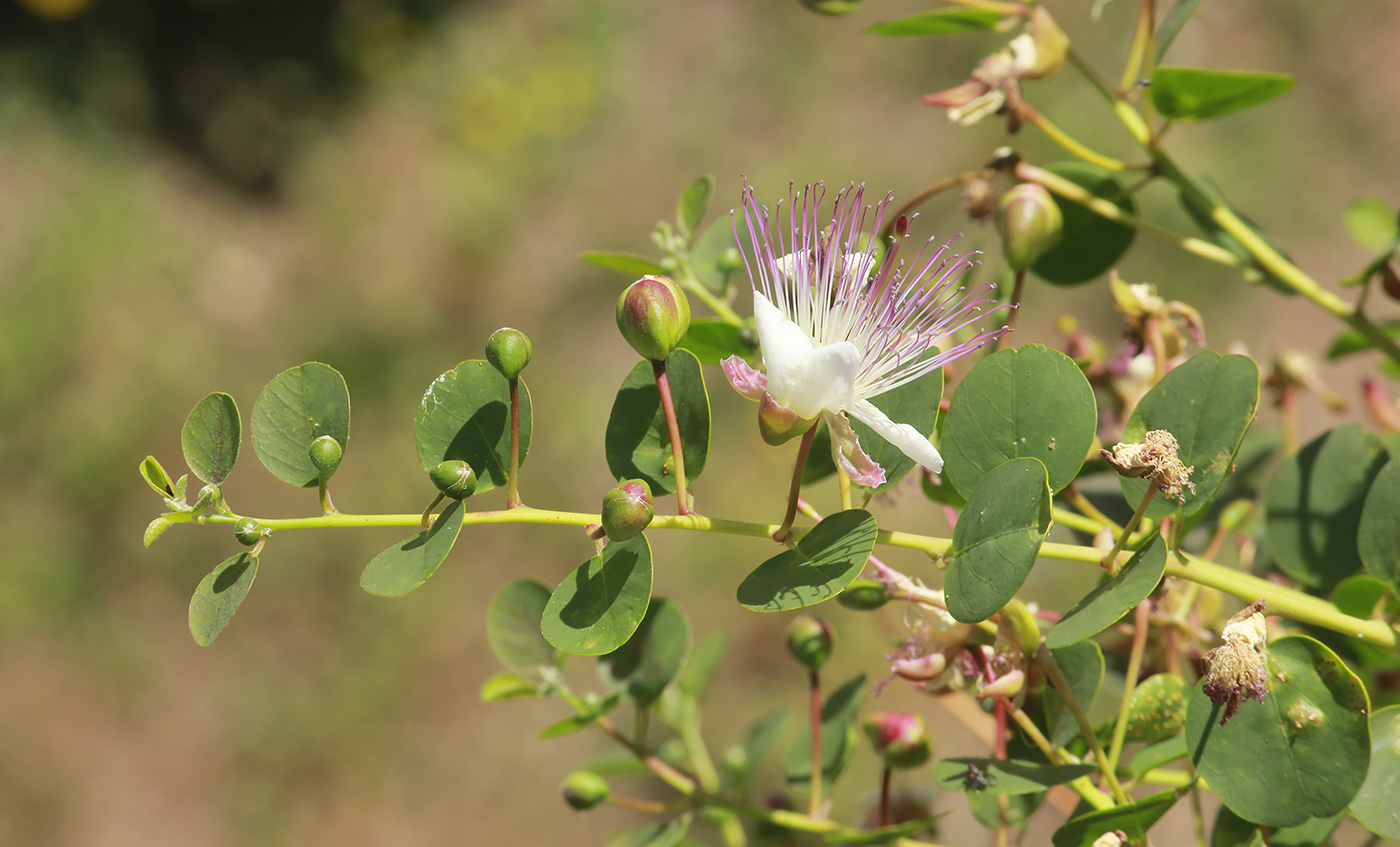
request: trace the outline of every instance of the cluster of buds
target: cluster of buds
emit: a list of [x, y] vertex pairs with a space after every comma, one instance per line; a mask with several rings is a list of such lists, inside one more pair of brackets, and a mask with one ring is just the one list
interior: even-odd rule
[[1118, 443], [1111, 449], [1100, 450], [1102, 457], [1123, 476], [1133, 478], [1148, 478], [1166, 497], [1185, 503], [1183, 488], [1195, 493], [1195, 484], [1189, 480], [1195, 466], [1185, 466], [1178, 457], [1179, 446], [1175, 437], [1167, 430], [1154, 430], [1146, 432], [1140, 442]]
[[1204, 345], [1204, 331], [1202, 317], [1196, 309], [1181, 301], [1168, 301], [1158, 295], [1156, 287], [1148, 283], [1131, 284], [1122, 280], [1116, 272], [1110, 273], [1110, 288], [1118, 309], [1126, 319], [1125, 335], [1139, 349], [1160, 344], [1162, 359], [1173, 360], [1184, 353], [1186, 335], [1198, 346]]
[[1206, 668], [1203, 690], [1215, 705], [1226, 707], [1219, 724], [1223, 726], [1238, 710], [1244, 699], [1254, 699], [1262, 703], [1269, 690], [1265, 653], [1267, 638], [1267, 628], [1263, 612], [1265, 601], [1260, 599], [1246, 607], [1228, 620], [1221, 634], [1222, 644], [1206, 654], [1203, 660]]
[[923, 103], [947, 109], [949, 120], [962, 126], [969, 126], [992, 114], [1003, 114], [1007, 116], [1009, 132], [1018, 129], [1021, 109], [1020, 81], [1026, 79], [1045, 79], [1058, 73], [1066, 59], [1069, 43], [1066, 36], [1043, 6], [1035, 6], [1026, 31], [1012, 40], [1006, 48], [983, 59], [964, 83], [949, 89], [924, 96]]

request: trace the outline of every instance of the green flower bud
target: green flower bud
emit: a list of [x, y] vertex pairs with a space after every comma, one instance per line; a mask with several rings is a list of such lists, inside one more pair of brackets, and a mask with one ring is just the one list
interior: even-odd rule
[[887, 766], [893, 769], [909, 769], [918, 767], [928, 761], [933, 750], [923, 721], [913, 714], [884, 712], [871, 715], [863, 723], [863, 728], [868, 738]]
[[530, 361], [532, 354], [532, 344], [524, 333], [516, 329], [507, 327], [495, 331], [488, 339], [485, 350], [487, 360], [507, 379], [516, 379]]
[[690, 307], [685, 293], [673, 280], [664, 276], [646, 276], [629, 286], [619, 298], [616, 309], [616, 319], [618, 327], [625, 340], [643, 357], [652, 360], [663, 360], [677, 347], [690, 327]]
[[977, 696], [984, 699], [1011, 698], [1020, 693], [1025, 684], [1025, 672], [1019, 669], [1014, 669], [1002, 675], [992, 682], [982, 686], [978, 692]]
[[996, 224], [1002, 239], [1003, 252], [1007, 262], [1013, 270], [1022, 270], [1029, 267], [1059, 242], [1063, 223], [1062, 215], [1055, 201], [1044, 187], [1030, 183], [1021, 183], [1008, 191], [999, 202]]
[[309, 449], [309, 458], [323, 481], [331, 478], [337, 469], [343, 457], [343, 448], [333, 436], [323, 435], [314, 440]]
[[610, 786], [602, 777], [590, 771], [575, 771], [567, 776], [561, 786], [561, 791], [564, 801], [572, 808], [578, 811], [588, 811], [609, 798], [610, 794]]
[[262, 529], [257, 520], [247, 517], [239, 519], [234, 526], [234, 532], [238, 541], [245, 546], [255, 546], [264, 536]]
[[458, 500], [466, 499], [476, 491], [477, 479], [475, 472], [467, 462], [460, 460], [448, 460], [435, 465], [429, 472], [430, 478], [439, 491], [451, 498]]
[[834, 630], [827, 621], [808, 615], [800, 615], [792, 620], [788, 628], [786, 640], [789, 652], [802, 665], [812, 671], [819, 670], [831, 655], [834, 639]]
[[1034, 653], [1040, 642], [1040, 627], [1033, 614], [1023, 602], [1014, 598], [1001, 610], [1000, 625], [1001, 633], [1018, 645], [1023, 654]]
[[624, 482], [604, 494], [601, 516], [601, 524], [610, 541], [625, 541], [641, 533], [650, 523], [654, 515], [654, 506], [649, 485], [643, 480], [635, 479]]
[[760, 434], [764, 441], [771, 446], [777, 446], [805, 433], [816, 424], [816, 418], [808, 419], [800, 418], [795, 412], [779, 405], [765, 392], [759, 404], [758, 418]]
[[832, 17], [846, 15], [856, 10], [863, 4], [865, 0], [800, 0], [803, 6], [810, 11]]
[[743, 267], [743, 260], [742, 255], [737, 248], [731, 247], [724, 251], [716, 261], [716, 267], [723, 272], [731, 272]]
[[889, 598], [889, 593], [885, 586], [876, 581], [867, 579], [858, 579], [849, 584], [837, 598], [838, 603], [846, 608], [859, 611], [868, 611], [877, 609], [885, 605]]

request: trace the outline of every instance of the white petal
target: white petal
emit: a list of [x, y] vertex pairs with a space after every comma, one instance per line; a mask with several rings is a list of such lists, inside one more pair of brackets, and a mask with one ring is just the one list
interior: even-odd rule
[[880, 410], [867, 400], [859, 400], [848, 410], [850, 414], [873, 429], [876, 433], [927, 469], [935, 473], [941, 472], [944, 464], [942, 457], [926, 436], [910, 425], [893, 422]]
[[842, 341], [817, 348], [809, 355], [801, 372], [791, 386], [787, 398], [773, 398], [805, 419], [813, 418], [824, 411], [841, 412], [855, 402], [855, 383], [861, 361], [859, 349], [851, 341]]
[[795, 323], [790, 320], [762, 294], [754, 291], [754, 315], [768, 382], [768, 391], [778, 404], [790, 408], [786, 401], [793, 391], [794, 386], [802, 374], [815, 346], [813, 340]]
[[832, 436], [832, 450], [834, 460], [841, 469], [854, 483], [872, 488], [877, 487], [886, 481], [885, 471], [861, 449], [857, 436], [843, 414], [828, 414], [824, 416]]

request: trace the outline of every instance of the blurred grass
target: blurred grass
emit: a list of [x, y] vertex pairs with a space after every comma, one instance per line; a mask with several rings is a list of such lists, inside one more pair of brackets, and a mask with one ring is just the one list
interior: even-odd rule
[[[481, 623], [493, 590], [519, 573], [553, 583], [589, 553], [580, 534], [521, 526], [471, 532], [428, 587], [398, 602], [365, 596], [357, 572], [397, 531], [277, 537], [241, 615], [212, 649], [195, 648], [184, 626], [188, 592], [235, 544], [221, 532], [177, 527], [146, 552], [140, 530], [160, 507], [135, 471], [147, 452], [179, 468], [178, 430], [190, 406], [211, 389], [233, 392], [246, 418], [265, 380], [300, 361], [325, 360], [346, 374], [355, 406], [352, 439], [334, 489], [346, 512], [420, 509], [430, 494], [414, 462], [411, 422], [421, 392], [438, 373], [479, 351], [491, 329], [512, 324], [532, 335], [537, 428], [523, 492], [531, 503], [590, 510], [609, 481], [600, 442], [612, 389], [633, 362], [612, 327], [611, 302], [622, 281], [575, 259], [586, 248], [650, 252], [646, 233], [696, 174], [719, 176], [718, 214], [734, 205], [741, 173], [772, 197], [790, 180], [863, 181], [906, 197], [927, 181], [979, 164], [1004, 137], [992, 123], [959, 132], [916, 98], [954, 83], [1003, 37], [992, 34], [934, 41], [877, 41], [859, 27], [920, 6], [878, 3], [847, 20], [819, 20], [792, 4], [546, 2], [471, 6], [412, 33], [369, 28], [354, 52], [370, 84], [362, 104], [317, 127], [287, 165], [275, 196], [240, 195], [150, 134], [97, 110], [52, 102], [20, 74], [0, 75], [0, 531], [6, 542], [0, 584], [0, 843], [32, 845], [471, 844], [528, 843], [596, 843], [634, 818], [611, 810], [578, 819], [553, 798], [558, 779], [600, 746], [588, 736], [539, 743], [533, 733], [561, 714], [556, 703], [479, 706], [475, 690], [493, 668]], [[1400, 185], [1395, 93], [1397, 9], [1377, 1], [1326, 11], [1308, 3], [1207, 4], [1174, 48], [1176, 62], [1297, 72], [1301, 83], [1290, 97], [1221, 124], [1175, 128], [1171, 142], [1323, 280], [1345, 276], [1365, 259], [1343, 236], [1339, 213], [1350, 200]], [[799, 700], [799, 678], [778, 651], [784, 619], [740, 613], [728, 591], [762, 554], [748, 541], [658, 537], [658, 591], [682, 599], [698, 633], [727, 630], [732, 652], [708, 719], [718, 753], [752, 719]], [[1124, 273], [1201, 306], [1215, 347], [1242, 338], [1257, 355], [1318, 342], [1333, 330], [1302, 305], [1243, 288], [1231, 275], [1141, 241]], [[717, 440], [697, 494], [706, 512], [776, 516], [791, 455], [761, 447], [747, 406], [712, 372]], [[1053, 318], [1071, 310], [1111, 337], [1115, 332], [1102, 289], [1030, 290], [1016, 341], [1053, 341]], [[1083, 87], [1066, 78], [1029, 87], [1032, 102], [1093, 142], [1129, 154]], [[260, 470], [246, 444], [243, 465], [224, 488], [236, 510], [269, 516], [309, 512], [315, 495], [282, 487]], [[1120, 1], [1090, 24], [1085, 2], [1051, 5], [1097, 66], [1113, 68], [1134, 10]], [[833, 677], [873, 668], [900, 618], [891, 610], [874, 626], [833, 610], [842, 640]], [[922, 231], [992, 243], [948, 201], [923, 212]], [[941, 517], [911, 493], [902, 496], [895, 523], [941, 529]], [[1028, 129], [1013, 141], [1041, 161], [1061, 158]], [[1172, 214], [1173, 198], [1147, 194], [1148, 213]], [[141, 102], [142, 90], [114, 91], [117, 102]]]

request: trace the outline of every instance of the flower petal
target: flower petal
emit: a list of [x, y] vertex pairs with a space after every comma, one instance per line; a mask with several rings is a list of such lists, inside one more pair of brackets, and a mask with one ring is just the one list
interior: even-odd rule
[[941, 455], [928, 439], [912, 426], [894, 422], [880, 410], [867, 400], [859, 400], [849, 409], [849, 413], [925, 468], [935, 473], [941, 473], [944, 464]]
[[860, 350], [851, 341], [842, 341], [816, 348], [809, 356], [801, 372], [791, 385], [788, 394], [780, 404], [797, 413], [802, 418], [810, 419], [825, 411], [840, 412], [855, 403], [855, 384], [861, 361]]
[[754, 310], [755, 322], [768, 381], [768, 391], [780, 405], [787, 406], [786, 400], [812, 353], [815, 345], [811, 338], [795, 323], [790, 320], [760, 292], [754, 291]]
[[760, 401], [767, 388], [767, 377], [761, 372], [751, 367], [740, 357], [736, 355], [727, 358], [721, 362], [722, 369], [731, 385], [738, 393], [751, 400]]
[[882, 485], [886, 478], [885, 471], [860, 448], [858, 438], [844, 415], [827, 413], [824, 417], [831, 432], [833, 457], [838, 466], [854, 483], [872, 488]]

